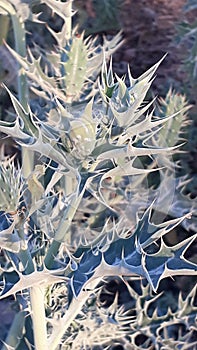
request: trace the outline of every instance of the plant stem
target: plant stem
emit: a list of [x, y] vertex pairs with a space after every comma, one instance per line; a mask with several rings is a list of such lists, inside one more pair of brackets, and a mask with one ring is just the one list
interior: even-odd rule
[[18, 254], [18, 256], [20, 260], [21, 261], [25, 271], [25, 274], [32, 274], [30, 273], [34, 272], [34, 266], [31, 255], [28, 249], [28, 248], [26, 249], [21, 249]]
[[[31, 287], [29, 291], [31, 308], [31, 314], [33, 325], [33, 329], [35, 348], [37, 350], [47, 350], [47, 331], [45, 315], [45, 305], [44, 301], [45, 293], [45, 288], [41, 286], [35, 286]], [[23, 265], [26, 274], [31, 274], [34, 270], [34, 266], [31, 255], [28, 249], [24, 244], [24, 249], [22, 246], [18, 255]], [[19, 336], [17, 333], [17, 339]]]
[[88, 285], [88, 291], [82, 291], [78, 297], [73, 299], [65, 315], [61, 318], [60, 323], [54, 330], [51, 335], [48, 339], [48, 348], [51, 350], [56, 350], [59, 344], [60, 345], [61, 344], [61, 340], [63, 336], [68, 328], [72, 323], [81, 310], [83, 306], [89, 297], [92, 293], [92, 291], [97, 285], [100, 279], [101, 278], [96, 278], [95, 280], [91, 282], [92, 283]]
[[[72, 1], [70, 1], [69, 4], [69, 14], [70, 14], [67, 18], [66, 22], [66, 26], [65, 41], [65, 45], [67, 41], [68, 43], [71, 38], [72, 34]], [[73, 96], [66, 96], [66, 101], [68, 104], [72, 104]]]
[[35, 348], [37, 350], [47, 350], [47, 331], [45, 313], [45, 305], [44, 301], [45, 293], [45, 288], [44, 288], [40, 286], [35, 286], [31, 288], [30, 289], [30, 299], [32, 312], [32, 316], [31, 314], [33, 324]]
[[[14, 33], [15, 45], [15, 50], [20, 56], [25, 57], [26, 57], [26, 41], [25, 36], [26, 38], [25, 32], [25, 28], [24, 24], [21, 19], [21, 18], [16, 15], [11, 16], [12, 20]], [[19, 100], [24, 109], [27, 111], [28, 107], [28, 84], [26, 75], [24, 69], [21, 67], [19, 71], [17, 82], [18, 86], [18, 94]]]
[[72, 1], [70, 1], [69, 6], [69, 16], [67, 17], [66, 24], [66, 28], [65, 39], [68, 40], [71, 38], [72, 32]]
[[47, 269], [49, 269], [52, 267], [54, 260], [58, 253], [62, 242], [64, 242], [66, 238], [67, 234], [75, 214], [83, 196], [84, 189], [78, 196], [78, 191], [77, 190], [72, 199], [69, 205], [67, 210], [66, 210], [55, 235], [55, 238], [52, 243], [46, 255], [44, 263]]
[[[26, 57], [26, 38], [25, 27], [24, 23], [20, 17], [15, 14], [11, 16], [13, 26], [15, 42], [15, 50], [20, 56], [25, 57]], [[17, 82], [18, 88], [18, 97], [19, 101], [27, 113], [28, 109], [28, 101], [29, 97], [27, 77], [26, 76], [24, 68], [20, 67], [18, 74]], [[23, 173], [24, 177], [28, 177], [33, 169], [33, 152], [28, 150], [24, 147], [22, 149], [22, 155]], [[29, 124], [28, 120], [23, 119], [25, 129], [28, 130], [29, 128]]]
[[7, 350], [8, 348], [12, 349], [16, 349], [19, 343], [23, 333], [23, 329], [25, 321], [25, 317], [27, 313], [24, 311], [19, 311], [15, 316], [11, 326], [9, 330], [9, 332], [6, 338], [4, 343], [6, 344], [0, 349], [3, 350]]
[[50, 246], [50, 247], [45, 258], [44, 263], [47, 269], [53, 268], [52, 267], [54, 260], [54, 259], [57, 255], [59, 251], [60, 245], [61, 247], [61, 242], [59, 242], [54, 239]]
[[8, 16], [4, 15], [0, 15], [0, 45], [3, 45], [3, 43], [7, 38], [7, 36], [9, 28], [9, 22], [10, 20]]

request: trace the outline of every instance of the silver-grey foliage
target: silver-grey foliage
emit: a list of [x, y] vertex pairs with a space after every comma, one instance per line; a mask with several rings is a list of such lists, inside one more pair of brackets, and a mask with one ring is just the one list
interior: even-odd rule
[[[179, 319], [192, 324], [195, 307], [193, 299], [194, 290], [187, 298], [184, 305], [188, 305], [181, 314], [183, 301], [180, 295], [177, 311], [168, 310], [165, 315], [159, 315], [156, 308], [150, 317], [147, 310], [148, 305], [156, 300], [157, 296], [141, 304], [142, 299], [147, 297], [151, 290], [156, 293], [163, 278], [179, 275], [197, 275], [197, 264], [185, 258], [185, 253], [195, 239], [195, 234], [169, 245], [165, 236], [189, 220], [196, 208], [191, 208], [189, 199], [185, 199], [187, 206], [185, 213], [178, 190], [184, 180], [175, 178], [176, 166], [172, 157], [183, 143], [179, 133], [188, 108], [185, 98], [169, 92], [166, 104], [166, 115], [154, 115], [153, 101], [145, 102], [146, 96], [161, 60], [135, 80], [128, 68], [129, 86], [125, 85], [125, 78], [114, 75], [111, 61], [108, 68], [107, 61], [121, 41], [120, 33], [111, 40], [105, 38], [102, 46], [91, 38], [86, 38], [75, 29], [69, 31], [68, 24], [72, 17], [71, 1], [39, 1], [49, 6], [63, 21], [62, 29], [58, 34], [48, 28], [56, 40], [55, 51], [44, 57], [46, 67], [41, 64], [41, 56], [36, 59], [30, 50], [24, 58], [17, 50], [9, 49], [18, 62], [25, 77], [29, 79], [29, 87], [35, 95], [38, 111], [39, 99], [47, 101], [42, 110], [42, 118], [33, 111], [30, 98], [26, 105], [6, 87], [15, 111], [15, 120], [0, 121], [0, 131], [14, 138], [18, 146], [34, 153], [33, 171], [23, 176], [26, 164], [23, 160], [22, 168], [14, 166], [14, 160], [2, 159], [0, 171], [1, 220], [0, 244], [4, 257], [1, 264], [1, 274], [2, 278], [1, 299], [23, 292], [18, 301], [31, 314], [23, 313], [27, 321], [32, 314], [35, 349], [88, 349], [96, 345], [110, 346], [108, 329], [110, 328], [115, 340], [127, 335], [124, 340], [131, 349], [137, 349], [135, 338], [142, 329], [149, 336], [153, 326], [153, 337], [157, 350], [178, 345], [167, 340], [164, 335], [169, 324]], [[132, 317], [114, 301], [113, 319], [108, 314], [112, 308], [105, 312], [91, 306], [91, 298], [99, 293], [103, 280], [110, 276], [139, 278], [148, 283], [146, 288], [142, 286], [142, 295], [137, 295], [127, 283], [128, 289], [136, 301], [136, 316]], [[27, 1], [2, 1], [0, 3], [1, 13], [19, 18], [19, 23], [34, 17]], [[14, 338], [15, 349], [25, 343], [25, 349], [33, 349], [30, 327], [26, 321], [24, 334]], [[40, 335], [38, 323], [39, 316], [43, 327]], [[12, 347], [13, 341], [8, 334], [7, 343]], [[148, 340], [146, 348], [151, 348]], [[97, 332], [99, 321], [101, 326]]]

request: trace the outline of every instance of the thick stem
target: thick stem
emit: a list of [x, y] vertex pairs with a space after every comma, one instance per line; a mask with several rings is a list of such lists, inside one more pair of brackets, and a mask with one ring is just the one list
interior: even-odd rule
[[66, 209], [65, 214], [62, 220], [61, 221], [59, 226], [55, 235], [55, 240], [59, 241], [60, 242], [64, 242], [66, 239], [67, 233], [69, 229], [76, 212], [78, 208], [80, 203], [83, 196], [83, 192], [80, 194], [79, 195], [78, 192], [74, 194], [72, 199], [67, 210]]
[[24, 147], [22, 149], [22, 160], [23, 168], [22, 166], [23, 174], [24, 178], [28, 178], [28, 177], [31, 173], [33, 171], [34, 161], [34, 152]]
[[28, 248], [26, 249], [21, 249], [18, 254], [18, 256], [20, 260], [21, 261], [24, 268], [24, 272], [25, 274], [29, 274], [33, 273], [35, 269], [34, 270], [34, 266], [31, 255], [28, 249]]
[[48, 339], [48, 348], [51, 350], [57, 350], [59, 345], [61, 344], [61, 340], [63, 336], [68, 328], [72, 323], [80, 312], [83, 306], [92, 293], [92, 290], [96, 287], [100, 280], [100, 278], [98, 278], [91, 282], [88, 286], [88, 291], [82, 291], [78, 297], [73, 299], [64, 317], [61, 318], [60, 323], [53, 331], [51, 335]]
[[[76, 192], [73, 195], [73, 196], [70, 203], [61, 220], [56, 232], [55, 237], [46, 255], [44, 263], [47, 269], [49, 269], [52, 267], [54, 260], [56, 257], [58, 253], [62, 242], [65, 242], [70, 226], [83, 196], [83, 194], [85, 190], [85, 185], [83, 189], [80, 194], [77, 188]], [[79, 184], [78, 187], [79, 189]]]
[[[41, 286], [37, 286], [35, 285], [29, 289], [30, 300], [31, 310], [31, 314], [33, 325], [33, 332], [34, 336], [35, 350], [47, 350], [47, 329], [45, 315], [45, 305], [44, 301], [45, 293], [45, 288]], [[30, 274], [34, 272], [34, 264], [29, 250], [28, 249], [26, 241], [23, 241], [23, 244], [21, 244], [21, 248], [18, 254], [18, 256], [23, 265], [25, 274]], [[19, 230], [21, 238], [23, 238], [24, 234], [21, 226]], [[17, 334], [17, 338], [20, 336]]]
[[66, 211], [60, 223], [56, 233], [55, 238], [52, 243], [47, 253], [44, 263], [47, 269], [49, 269], [52, 267], [54, 260], [58, 253], [62, 242], [64, 242], [66, 239], [67, 234], [75, 214], [82, 198], [82, 196], [81, 195], [77, 196], [77, 194], [74, 194], [72, 199], [67, 210]]
[[[34, 340], [35, 346], [35, 350], [47, 350], [47, 331], [45, 315], [45, 305], [44, 301], [45, 293], [45, 288], [41, 286], [34, 286], [29, 289], [30, 298], [31, 310], [31, 314], [33, 325]], [[28, 248], [23, 247], [26, 249], [21, 249], [18, 255], [23, 265], [25, 272], [25, 274], [31, 274], [34, 270], [34, 266], [31, 255], [28, 249]]]
[[35, 286], [30, 288], [30, 296], [31, 308], [32, 316], [31, 314], [33, 324], [35, 349], [38, 350], [48, 350], [47, 345], [47, 331], [45, 313], [45, 302], [44, 304], [45, 291], [44, 287], [39, 286]]
[[60, 245], [61, 247], [61, 242], [59, 242], [54, 239], [50, 246], [50, 247], [45, 258], [44, 263], [47, 269], [51, 269], [53, 265], [54, 260], [57, 255], [59, 251]]
[[18, 228], [18, 234], [21, 240], [20, 249], [17, 255], [21, 262], [23, 266], [24, 270], [24, 274], [30, 274], [34, 272], [35, 268], [32, 258], [31, 254], [28, 248], [28, 244], [25, 237], [24, 230], [24, 220], [21, 220], [21, 221], [17, 228]]

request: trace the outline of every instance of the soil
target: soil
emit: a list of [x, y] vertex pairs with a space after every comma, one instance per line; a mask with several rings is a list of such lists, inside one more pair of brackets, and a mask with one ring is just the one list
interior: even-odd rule
[[[157, 85], [157, 93], [165, 93], [170, 83], [174, 86], [180, 85], [184, 79], [183, 73], [180, 69], [180, 65], [184, 55], [183, 48], [178, 47], [175, 43], [175, 36], [177, 29], [177, 25], [186, 18], [190, 20], [192, 16], [191, 14], [185, 14], [182, 7], [186, 4], [186, 0], [175, 0], [171, 1], [167, 0], [126, 0], [122, 1], [119, 0], [110, 2], [113, 4], [119, 3], [119, 9], [117, 17], [120, 23], [120, 27], [123, 32], [123, 36], [125, 41], [121, 48], [113, 55], [114, 67], [117, 73], [121, 75], [126, 73], [128, 64], [129, 64], [133, 73], [134, 77], [137, 77], [166, 54], [168, 54], [158, 71], [157, 78], [154, 87]], [[84, 1], [76, 0], [76, 4], [81, 10], [81, 17], [86, 18], [86, 25], [93, 25], [92, 32], [96, 35], [93, 23], [97, 16], [103, 17], [101, 13], [96, 13], [97, 1], [91, 0]], [[103, 25], [104, 34], [110, 33], [106, 28], [110, 28], [109, 23], [107, 24], [100, 20]], [[114, 30], [117, 23], [114, 23]], [[113, 33], [113, 30], [109, 31]]]
[[175, 0], [171, 1], [165, 0], [143, 0], [139, 1], [131, 0], [126, 0], [122, 9], [121, 21], [125, 39], [126, 39], [124, 44], [115, 57], [118, 62], [121, 58], [123, 68], [129, 63], [135, 77], [137, 77], [141, 74], [148, 68], [155, 63], [167, 53], [169, 53], [158, 70], [157, 77], [154, 86], [157, 85], [158, 92], [165, 92], [167, 85], [181, 83], [183, 76], [179, 69], [183, 53], [180, 50], [173, 42], [176, 31], [176, 24], [184, 19], [183, 8], [186, 1], [184, 0]]

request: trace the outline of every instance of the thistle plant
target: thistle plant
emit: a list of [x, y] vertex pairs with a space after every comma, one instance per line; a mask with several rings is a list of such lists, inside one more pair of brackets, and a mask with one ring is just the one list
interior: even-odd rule
[[[197, 25], [196, 20], [190, 23], [186, 20], [181, 23], [179, 23], [178, 27], [177, 40], [179, 44], [185, 44], [186, 52], [186, 54], [183, 62], [184, 66], [184, 70], [187, 70], [190, 85], [191, 85], [195, 88], [197, 73], [196, 56], [197, 58], [197, 38], [196, 40]], [[185, 13], [191, 12], [196, 10], [197, 6], [196, 1], [188, 0], [183, 8]]]
[[184, 17], [185, 17], [183, 21], [179, 22], [177, 26], [176, 43], [183, 54], [182, 63], [180, 67], [180, 71], [183, 77], [183, 83], [181, 89], [187, 94], [187, 98], [190, 100], [193, 105], [190, 114], [191, 125], [187, 131], [188, 135], [187, 136], [188, 142], [185, 148], [188, 152], [189, 156], [183, 156], [184, 167], [185, 173], [190, 174], [191, 181], [187, 185], [185, 191], [189, 193], [194, 199], [196, 196], [196, 183], [195, 158], [196, 133], [195, 124], [196, 112], [196, 108], [197, 68], [197, 22], [195, 19], [195, 15], [197, 7], [197, 4], [195, 0], [187, 0], [183, 8]]
[[[13, 48], [8, 49], [18, 61], [25, 77], [29, 79], [29, 87], [37, 102], [33, 112], [30, 96], [26, 107], [5, 85], [15, 111], [13, 121], [0, 121], [0, 131], [14, 138], [20, 147], [34, 152], [33, 170], [28, 174], [23, 173], [23, 163], [16, 168], [10, 160], [6, 166], [2, 164], [1, 183], [2, 210], [0, 244], [2, 252], [1, 273], [1, 299], [14, 295], [18, 302], [20, 310], [4, 342], [4, 348], [45, 350], [49, 349], [89, 348], [99, 344], [108, 347], [108, 340], [102, 331], [93, 333], [90, 341], [86, 343], [87, 328], [114, 321], [109, 315], [115, 315], [115, 326], [110, 328], [117, 339], [129, 334], [131, 347], [136, 348], [133, 327], [152, 327], [156, 319], [161, 320], [160, 315], [154, 312], [152, 317], [148, 317], [146, 304], [139, 304], [149, 289], [156, 294], [162, 279], [178, 275], [196, 275], [196, 264], [184, 257], [185, 253], [196, 237], [192, 234], [172, 245], [167, 245], [166, 236], [191, 216], [190, 209], [180, 217], [175, 210], [171, 210], [176, 189], [174, 155], [181, 143], [179, 136], [180, 120], [184, 119], [188, 108], [183, 100], [181, 111], [176, 110], [176, 103], [168, 115], [155, 116], [153, 107], [154, 101], [146, 102], [145, 98], [161, 60], [135, 80], [128, 68], [129, 86], [125, 85], [125, 78], [114, 75], [110, 56], [121, 42], [120, 33], [111, 40], [105, 38], [102, 47], [95, 39], [87, 38], [72, 27], [72, 1], [63, 2], [52, 0], [39, 1], [50, 7], [63, 20], [62, 29], [58, 33], [47, 27], [57, 41], [53, 51], [46, 54], [37, 51], [37, 56], [29, 49], [24, 57]], [[118, 307], [115, 299], [112, 307], [106, 312], [100, 312], [96, 302], [106, 277], [118, 276], [124, 279], [129, 291], [128, 276], [132, 281], [139, 280], [147, 284], [146, 291], [142, 288], [142, 296], [137, 304], [142, 316], [140, 321]], [[9, 14], [11, 5], [20, 16], [20, 21], [24, 21], [23, 13], [18, 13], [22, 4], [31, 19], [34, 11], [25, 0], [15, 4], [11, 1], [0, 1], [0, 9]], [[171, 322], [176, 315], [169, 312], [162, 320]], [[10, 196], [14, 196], [12, 208], [8, 204]], [[168, 136], [171, 129], [171, 124], [176, 131]], [[42, 114], [38, 113], [42, 101]], [[163, 197], [166, 202], [161, 209]], [[155, 178], [155, 186], [150, 185]], [[168, 213], [172, 217], [167, 220]]]

